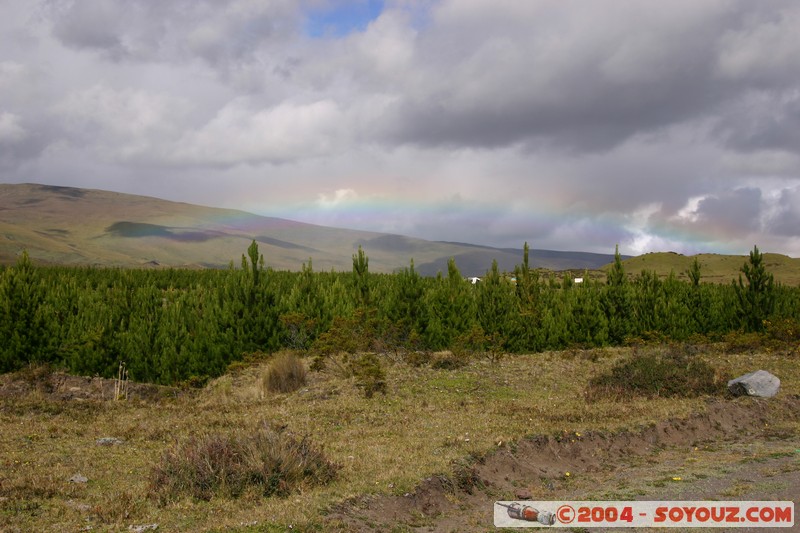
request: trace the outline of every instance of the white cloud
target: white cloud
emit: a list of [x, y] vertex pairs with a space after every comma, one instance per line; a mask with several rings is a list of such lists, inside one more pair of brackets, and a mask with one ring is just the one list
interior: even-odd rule
[[415, 50], [416, 31], [409, 27], [407, 14], [400, 12], [390, 12], [384, 14], [370, 24], [365, 32], [352, 35], [350, 38], [358, 52], [370, 61], [369, 70], [389, 79], [398, 80], [400, 76], [405, 74], [414, 67], [413, 61]]
[[331, 209], [356, 200], [358, 199], [358, 195], [354, 189], [337, 189], [333, 194], [319, 193], [316, 204], [325, 209]]
[[140, 158], [150, 159], [158, 156], [176, 133], [181, 119], [188, 108], [188, 104], [171, 96], [127, 88], [118, 90], [98, 84], [87, 89], [69, 95], [53, 107], [53, 112], [63, 122], [67, 137], [73, 142], [84, 143], [98, 151], [102, 156], [123, 159]]
[[0, 144], [10, 144], [18, 142], [24, 139], [27, 135], [26, 131], [21, 125], [21, 117], [12, 113], [6, 112], [0, 112]]
[[196, 132], [187, 132], [176, 144], [171, 159], [178, 163], [224, 165], [233, 165], [245, 163], [283, 162], [301, 158], [311, 158], [335, 153], [347, 138], [347, 132], [344, 115], [335, 102], [328, 100], [300, 103], [285, 102], [270, 108], [253, 109], [244, 98], [231, 102], [223, 108], [206, 124]]
[[700, 204], [707, 196], [695, 196], [688, 199], [685, 206], [680, 209], [672, 219], [681, 222], [697, 222], [699, 216], [698, 211]]

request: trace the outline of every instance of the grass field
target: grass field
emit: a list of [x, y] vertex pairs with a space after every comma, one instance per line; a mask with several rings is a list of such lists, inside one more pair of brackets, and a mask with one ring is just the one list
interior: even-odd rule
[[[30, 378], [30, 372], [0, 377], [0, 391], [4, 391], [0, 405], [0, 528], [4, 531], [76, 531], [89, 525], [96, 531], [115, 531], [138, 525], [159, 524], [159, 531], [235, 530], [320, 530], [330, 507], [349, 498], [373, 494], [404, 494], [430, 475], [451, 473], [455, 465], [530, 435], [578, 431], [632, 428], [704, 409], [705, 398], [586, 402], [583, 392], [589, 379], [629, 352], [629, 348], [509, 356], [496, 363], [479, 359], [458, 370], [439, 370], [386, 360], [388, 392], [367, 400], [351, 379], [330, 370], [310, 373], [308, 385], [290, 394], [266, 394], [261, 384], [265, 365], [256, 365], [222, 377], [200, 391], [180, 392], [164, 389], [157, 398], [116, 401], [98, 398], [62, 399], [73, 391], [47, 384], [46, 377]], [[340, 467], [336, 480], [324, 486], [305, 486], [286, 497], [269, 497], [246, 493], [238, 498], [216, 497], [207, 502], [184, 498], [164, 506], [148, 495], [151, 472], [167, 448], [194, 435], [248, 433], [266, 421], [296, 435], [305, 437]], [[763, 367], [781, 377], [783, 394], [800, 394], [800, 373], [795, 355], [761, 353], [731, 354], [720, 346], [703, 349], [710, 362], [732, 376]], [[122, 443], [108, 446], [97, 444], [104, 436], [119, 439]], [[86, 477], [86, 483], [69, 481], [76, 473]]]
[[[711, 283], [729, 283], [738, 279], [741, 272], [741, 268], [748, 260], [747, 256], [742, 256], [711, 254], [699, 254], [695, 256], [690, 256], [669, 252], [659, 252], [646, 254], [628, 259], [623, 262], [625, 269], [629, 276], [638, 274], [643, 270], [654, 271], [662, 278], [667, 277], [672, 272], [681, 280], [688, 281], [687, 272], [696, 256], [701, 267], [702, 282]], [[779, 254], [771, 253], [761, 250], [764, 256], [764, 264], [768, 271], [774, 275], [775, 281], [790, 286], [800, 286], [800, 259], [792, 258]]]

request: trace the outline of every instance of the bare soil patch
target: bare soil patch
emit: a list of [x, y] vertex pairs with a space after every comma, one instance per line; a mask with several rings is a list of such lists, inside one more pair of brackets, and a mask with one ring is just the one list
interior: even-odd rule
[[[619, 499], [769, 499], [800, 500], [800, 441], [795, 428], [800, 416], [800, 396], [790, 396], [771, 400], [748, 398], [709, 401], [704, 412], [685, 418], [669, 420], [634, 431], [616, 433], [576, 432], [532, 437], [501, 448], [458, 468], [455, 475], [429, 477], [410, 494], [356, 498], [334, 509], [330, 517], [340, 528], [355, 531], [395, 530], [444, 531], [493, 531], [493, 501], [498, 500]], [[728, 450], [720, 456], [720, 448]]]

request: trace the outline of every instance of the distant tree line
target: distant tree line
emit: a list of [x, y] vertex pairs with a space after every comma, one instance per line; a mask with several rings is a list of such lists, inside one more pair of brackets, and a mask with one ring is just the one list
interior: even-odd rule
[[622, 344], [633, 338], [689, 339], [697, 334], [712, 338], [734, 331], [761, 331], [773, 320], [800, 320], [800, 288], [778, 285], [764, 267], [761, 253], [755, 247], [737, 283], [722, 285], [702, 283], [699, 263], [690, 268], [688, 283], [672, 275], [664, 280], [647, 270], [632, 278], [626, 275], [618, 252], [604, 282], [586, 278], [578, 285], [569, 277], [544, 276], [528, 266], [528, 246], [513, 274], [500, 273], [496, 262], [476, 286], [463, 278], [452, 258], [446, 273], [422, 278], [411, 265], [396, 274], [370, 274], [366, 254], [361, 248], [353, 257], [353, 272], [315, 272], [310, 261], [298, 272], [276, 271], [266, 267], [254, 241], [236, 269], [232, 263], [227, 270], [152, 270], [34, 266], [25, 252], [13, 267], [0, 269], [0, 372], [12, 371], [28, 364], [49, 363], [79, 374], [114, 376], [123, 360], [133, 380], [169, 384], [221, 375], [231, 363], [252, 352], [272, 352], [284, 348], [303, 350], [430, 351], [445, 350], [466, 342], [497, 353], [529, 353], [575, 346], [596, 347]]

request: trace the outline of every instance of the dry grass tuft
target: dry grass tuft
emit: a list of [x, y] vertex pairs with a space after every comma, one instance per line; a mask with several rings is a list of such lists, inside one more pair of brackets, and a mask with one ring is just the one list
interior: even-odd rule
[[306, 384], [307, 373], [304, 365], [301, 359], [292, 352], [285, 351], [277, 354], [270, 364], [266, 372], [263, 377], [263, 390], [276, 393], [288, 393], [297, 390]]
[[469, 363], [470, 357], [466, 352], [439, 351], [432, 354], [429, 359], [430, 365], [433, 369], [454, 370], [464, 368]]
[[338, 467], [330, 462], [305, 439], [297, 440], [286, 433], [278, 431], [264, 424], [255, 432], [248, 434], [212, 434], [192, 438], [167, 450], [159, 463], [152, 470], [150, 482], [151, 493], [163, 504], [176, 501], [185, 496], [207, 501], [216, 496], [235, 498], [241, 496], [246, 490], [251, 489], [264, 496], [278, 495], [284, 496], [303, 484], [325, 484], [334, 478]]

